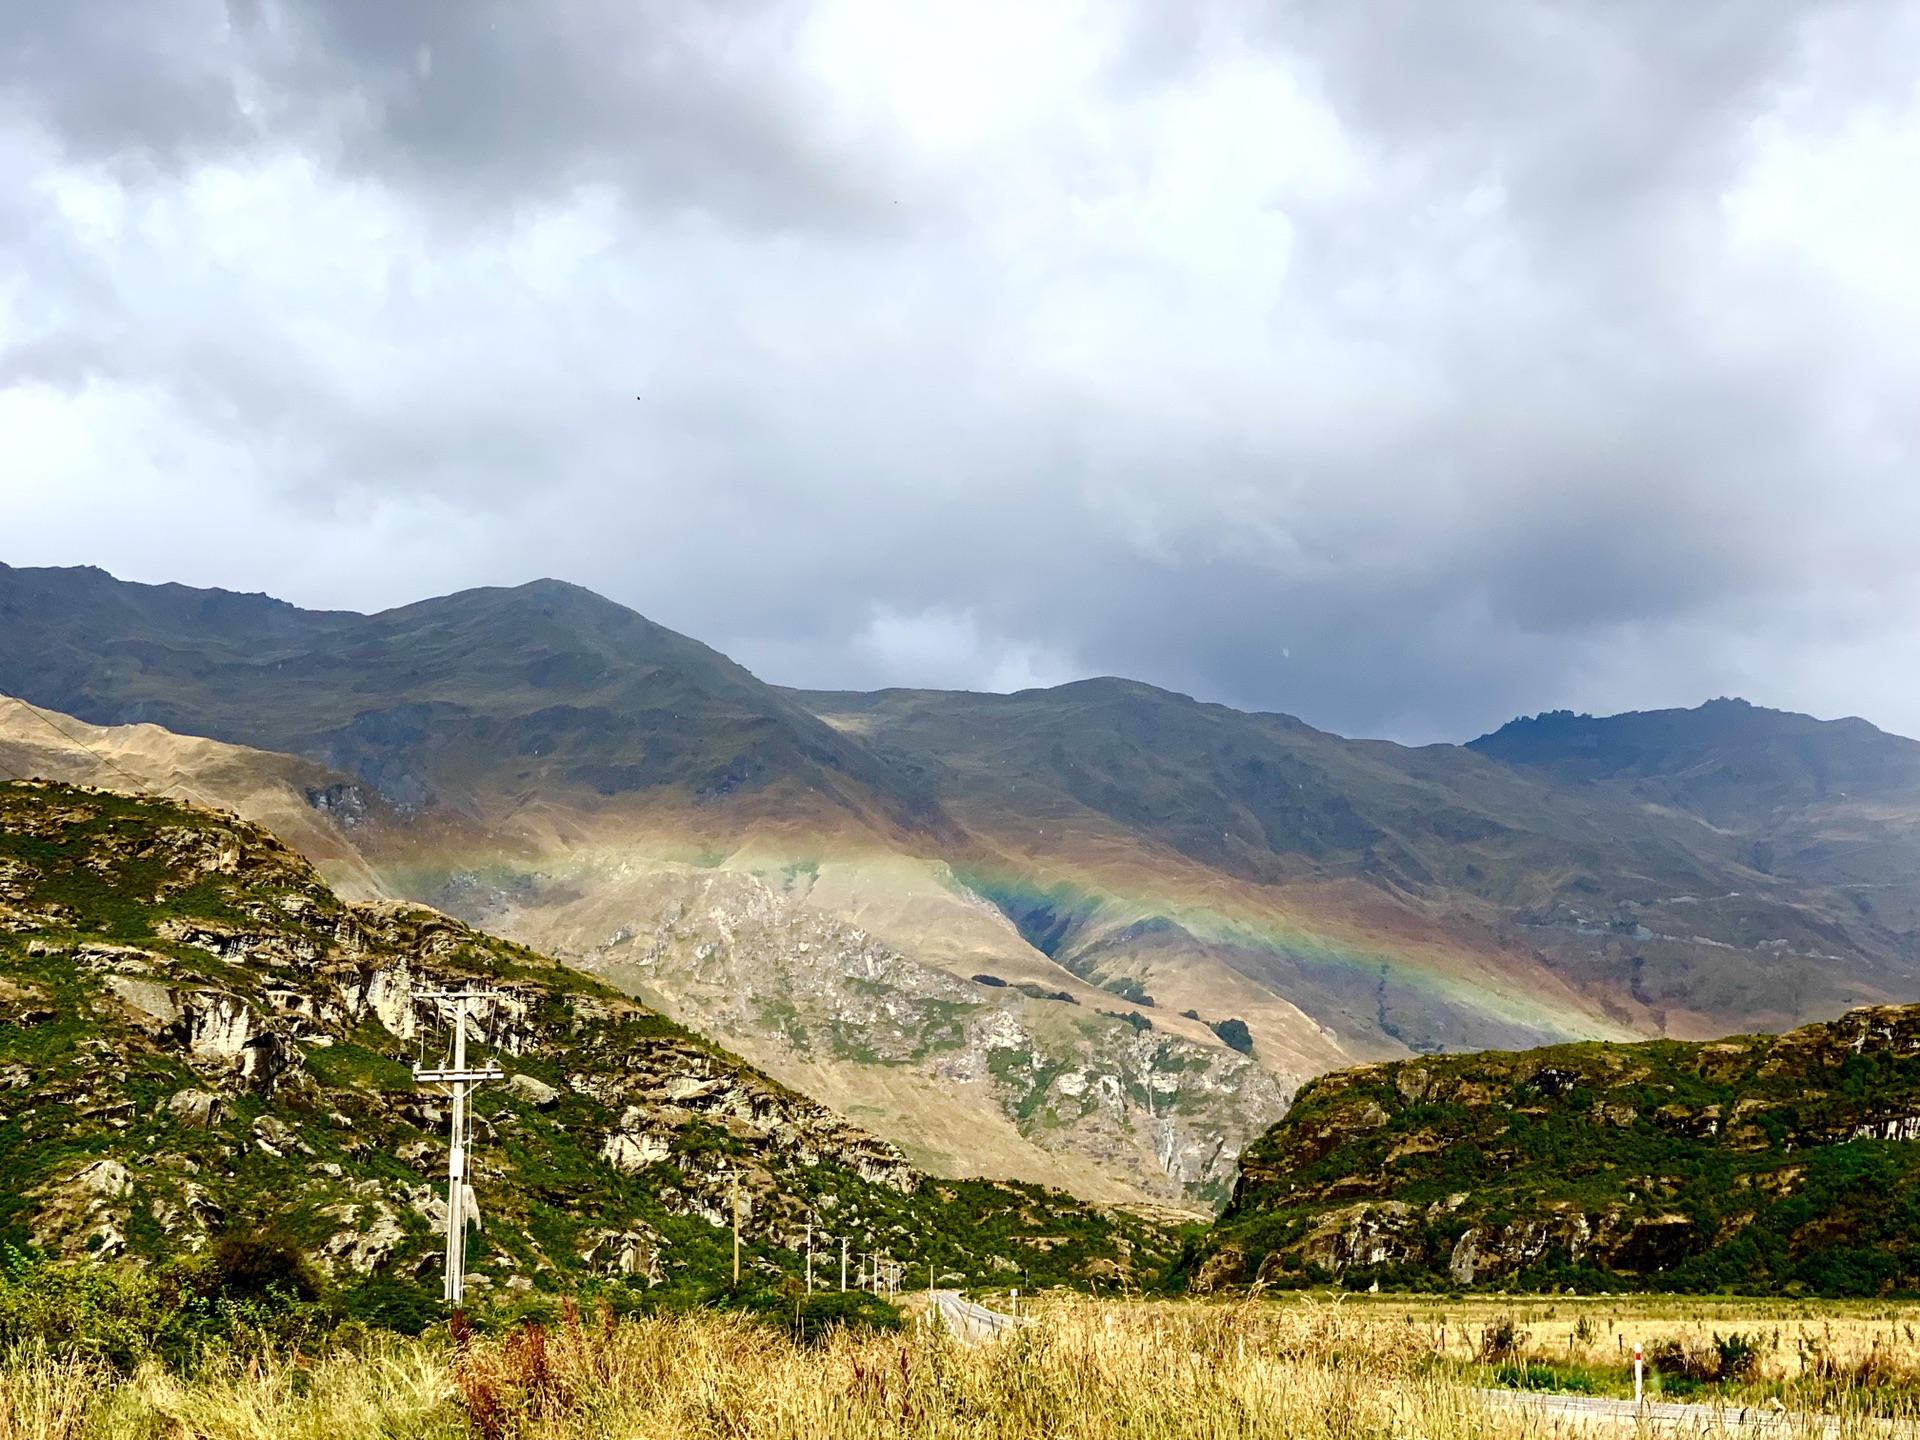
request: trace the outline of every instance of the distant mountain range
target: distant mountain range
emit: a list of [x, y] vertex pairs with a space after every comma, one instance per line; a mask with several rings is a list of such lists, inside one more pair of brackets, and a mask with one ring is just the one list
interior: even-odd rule
[[[1865, 1004], [1920, 1000], [1920, 745], [1857, 720], [1825, 722], [1720, 699], [1688, 711], [1523, 719], [1461, 747], [1341, 739], [1284, 715], [1248, 714], [1116, 678], [1006, 695], [927, 691], [811, 692], [768, 686], [717, 652], [579, 588], [551, 581], [457, 594], [374, 615], [303, 611], [267, 597], [120, 582], [99, 570], [0, 569], [0, 691], [97, 726], [152, 725], [301, 761], [253, 763], [252, 797], [298, 795], [328, 878], [426, 902], [596, 972], [858, 1119], [934, 1171], [1031, 1176], [1102, 1198], [1142, 1195], [1206, 1206], [1225, 1199], [1237, 1153], [1306, 1077], [1362, 1060], [1567, 1040], [1779, 1030]], [[19, 719], [0, 734], [0, 763], [57, 767], [46, 725]], [[85, 751], [158, 757], [161, 740], [74, 729]], [[205, 788], [208, 762], [174, 746], [166, 763]], [[1251, 1059], [1218, 1038], [1227, 1019], [1246, 1022]]]

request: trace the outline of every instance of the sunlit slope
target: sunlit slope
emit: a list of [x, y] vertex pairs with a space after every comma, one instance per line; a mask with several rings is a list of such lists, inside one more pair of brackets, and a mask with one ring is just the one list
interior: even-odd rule
[[[751, 1305], [785, 1314], [815, 1245], [869, 1244], [922, 1267], [1027, 1283], [1138, 1283], [1174, 1237], [1135, 1216], [1108, 1215], [1041, 1189], [925, 1182], [891, 1145], [580, 973], [416, 905], [344, 903], [277, 837], [222, 810], [44, 782], [0, 783], [0, 1070], [14, 1099], [0, 1137], [0, 1242], [69, 1259], [177, 1260], [224, 1230], [273, 1229], [350, 1294], [373, 1286], [424, 1319], [447, 1213], [432, 1177], [446, 1173], [443, 1101], [420, 1085], [409, 1062], [449, 1052], [455, 1027], [505, 1074], [474, 1094], [465, 1173], [486, 1224], [471, 1256], [469, 1305], [573, 1289], [589, 1278], [691, 1300], [745, 1287]], [[485, 1020], [448, 1009], [443, 991], [479, 989]]]
[[336, 893], [350, 901], [393, 898], [346, 832], [367, 817], [362, 798], [343, 813], [330, 810], [328, 798], [341, 798], [343, 777], [294, 757], [175, 734], [155, 724], [101, 727], [0, 694], [0, 779], [40, 779], [91, 786], [127, 794], [149, 793], [227, 809], [275, 833], [306, 856]]
[[1920, 1271], [1920, 1144], [1913, 1143], [1920, 1100], [1920, 1006], [1870, 1007], [1777, 1036], [1740, 1034], [1709, 1043], [1572, 1044], [1522, 1051], [1413, 1059], [1332, 1073], [1302, 1090], [1289, 1116], [1245, 1152], [1235, 1198], [1188, 1272], [1199, 1291], [1246, 1280], [1289, 1286], [1337, 1277], [1353, 1289], [1489, 1285], [1556, 1292], [1654, 1288], [1684, 1291], [1882, 1296], [1912, 1291]]

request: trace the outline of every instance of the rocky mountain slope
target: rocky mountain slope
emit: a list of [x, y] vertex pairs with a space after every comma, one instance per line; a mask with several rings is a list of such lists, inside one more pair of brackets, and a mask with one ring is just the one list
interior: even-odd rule
[[1521, 721], [1467, 746], [1408, 747], [1338, 738], [1281, 715], [1249, 715], [1124, 681], [1100, 680], [1007, 696], [894, 691], [873, 695], [799, 694], [801, 700], [915, 778], [969, 834], [994, 837], [999, 853], [956, 864], [966, 882], [998, 902], [1032, 943], [1076, 972], [1155, 987], [1210, 960], [1298, 1004], [1369, 1054], [1513, 1044], [1577, 1034], [1710, 1034], [1830, 1016], [1858, 1003], [1920, 996], [1920, 745], [1858, 721], [1822, 722], [1723, 700], [1684, 712]]
[[1338, 1277], [1348, 1286], [1646, 1288], [1865, 1295], [1920, 1289], [1920, 1006], [1866, 1008], [1779, 1036], [1736, 1036], [1708, 1043], [1570, 1044], [1519, 1052], [1424, 1058], [1351, 1069], [1320, 1078], [1301, 1091], [1289, 1115], [1246, 1152], [1234, 1198], [1190, 1274], [1197, 1291], [1256, 1280], [1281, 1285]]
[[[708, 649], [584, 591], [554, 583], [462, 593], [376, 616], [303, 612], [264, 597], [125, 584], [97, 571], [0, 570], [0, 688], [127, 734], [142, 719], [288, 756], [272, 783], [311, 812], [288, 836], [357, 892], [417, 899], [602, 973], [715, 1034], [789, 1084], [827, 1095], [940, 1173], [1039, 1177], [1096, 1195], [1217, 1202], [1227, 1156], [1268, 1123], [1302, 1079], [1358, 1061], [1476, 1047], [1780, 1028], [1920, 992], [1920, 746], [1855, 721], [1826, 723], [1729, 702], [1649, 716], [1541, 717], [1464, 746], [1403, 747], [1331, 736], [1284, 715], [1250, 715], [1125, 681], [1101, 680], [1008, 696], [898, 691], [861, 695], [776, 690]], [[1178, 1062], [1191, 1102], [1173, 1120], [1128, 1076]], [[998, 1013], [1020, 1028], [1007, 1046], [981, 1046], [978, 1027]], [[1032, 1055], [1031, 1082], [987, 1064], [1000, 1052]], [[965, 1003], [978, 1024], [939, 1028], [939, 1007]], [[1253, 1064], [1218, 1038], [1245, 1030]], [[845, 1043], [852, 1024], [873, 1029], [872, 1045]], [[1162, 1058], [1140, 1069], [1136, 1040]]]
[[764, 1289], [802, 1274], [808, 1222], [823, 1253], [839, 1245], [976, 1282], [1125, 1284], [1151, 1274], [1171, 1242], [1159, 1223], [1032, 1187], [924, 1179], [893, 1146], [597, 981], [418, 905], [344, 902], [274, 836], [224, 811], [73, 786], [12, 781], [0, 789], [0, 1239], [59, 1255], [154, 1258], [196, 1248], [224, 1229], [285, 1231], [347, 1290], [384, 1287], [429, 1303], [444, 1238], [445, 1101], [413, 1080], [410, 1061], [437, 1058], [450, 1042], [451, 1008], [418, 992], [467, 985], [488, 993], [469, 1037], [475, 1055], [497, 1055], [508, 1077], [477, 1097], [472, 1187], [485, 1224], [473, 1242], [475, 1292], [484, 1298], [571, 1285], [589, 1273], [689, 1294], [712, 1293], [730, 1268], [729, 1218], [740, 1196], [751, 1286]]

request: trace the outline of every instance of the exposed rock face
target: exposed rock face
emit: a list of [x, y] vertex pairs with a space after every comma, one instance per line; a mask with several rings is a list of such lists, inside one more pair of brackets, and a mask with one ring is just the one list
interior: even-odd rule
[[749, 875], [727, 872], [686, 879], [651, 917], [637, 916], [579, 963], [726, 1037], [771, 1037], [800, 1060], [908, 1067], [943, 1087], [983, 1088], [1024, 1133], [1049, 1149], [1082, 1154], [1162, 1200], [1215, 1205], [1225, 1199], [1239, 1148], [1285, 1110], [1288, 1093], [1270, 1072], [1235, 1052], [1132, 1026], [1118, 1017], [1007, 986], [975, 984], [913, 960], [859, 929]]
[[1594, 1285], [1735, 1283], [1869, 1294], [1920, 1279], [1920, 1231], [1908, 1217], [1920, 1192], [1920, 1006], [1866, 1008], [1778, 1037], [1734, 1037], [1715, 1043], [1576, 1044], [1513, 1054], [1434, 1057], [1342, 1071], [1304, 1087], [1292, 1112], [1243, 1156], [1241, 1180], [1209, 1253], [1235, 1251], [1269, 1284], [1318, 1274], [1448, 1282], [1463, 1287], [1499, 1282]]

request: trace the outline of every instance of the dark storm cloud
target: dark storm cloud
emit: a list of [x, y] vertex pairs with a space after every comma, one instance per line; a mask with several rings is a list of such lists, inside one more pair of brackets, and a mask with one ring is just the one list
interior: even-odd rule
[[1687, 703], [1723, 691], [1920, 729], [1920, 571], [1902, 538], [1920, 526], [1916, 233], [1920, 233], [1920, 117], [1902, 57], [1920, 49], [1920, 5], [1813, 0], [1204, 3], [1095, 10], [1035, 3], [208, 4], [19, 7], [0, 28], [0, 415], [27, 476], [10, 563], [93, 560], [139, 576], [272, 589], [308, 603], [386, 605], [438, 589], [555, 574], [597, 587], [790, 683], [1019, 685], [1115, 671], [1361, 733], [1463, 737], [1526, 709]]
[[696, 204], [762, 223], [843, 222], [879, 212], [874, 199], [826, 150], [809, 103], [781, 62], [798, 10], [782, 0], [626, 4], [608, 0], [532, 5], [496, 0], [382, 0], [378, 3], [328, 3], [323, 0], [108, 0], [90, 6], [17, 6], [4, 51], [14, 104], [44, 119], [77, 157], [139, 159], [171, 168], [276, 144], [305, 147], [339, 166], [490, 210], [597, 181], [618, 185], [636, 204]]

